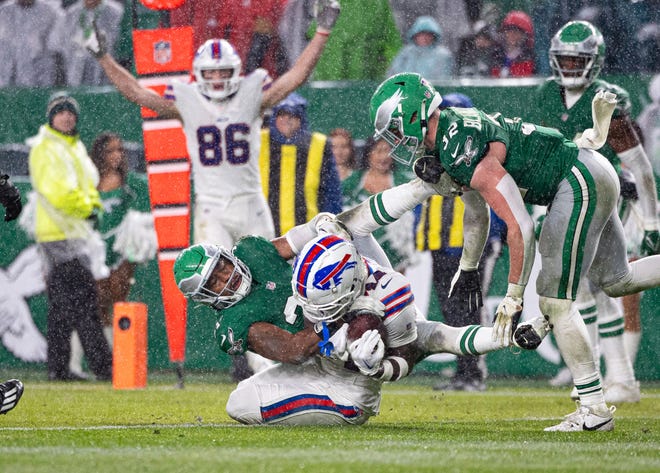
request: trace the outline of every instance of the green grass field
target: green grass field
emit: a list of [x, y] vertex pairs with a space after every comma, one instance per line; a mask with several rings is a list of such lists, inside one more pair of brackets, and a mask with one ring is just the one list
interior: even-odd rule
[[221, 375], [187, 374], [185, 389], [175, 389], [173, 373], [150, 374], [148, 387], [144, 390], [118, 391], [103, 383], [47, 383], [41, 375], [25, 374], [25, 393], [18, 407], [0, 419], [0, 473], [154, 472], [362, 472], [549, 472], [660, 472], [660, 384], [643, 384], [643, 398], [639, 404], [618, 406], [614, 432], [576, 433], [547, 433], [542, 430], [575, 409], [565, 389], [550, 389], [545, 380], [491, 380], [485, 393], [453, 393], [432, 391], [430, 377], [418, 376], [385, 386], [380, 414], [363, 426], [326, 428], [300, 427], [245, 427], [230, 420], [223, 407], [234, 385]]

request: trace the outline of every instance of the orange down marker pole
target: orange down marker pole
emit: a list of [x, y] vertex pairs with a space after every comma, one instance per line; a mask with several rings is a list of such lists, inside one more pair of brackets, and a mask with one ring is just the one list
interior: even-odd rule
[[[172, 269], [174, 261], [179, 252], [190, 244], [190, 163], [188, 158], [184, 134], [179, 121], [159, 118], [152, 110], [142, 108], [143, 133], [152, 211], [154, 217], [159, 249], [158, 261], [170, 361], [181, 366], [185, 359], [187, 307], [186, 300], [176, 286]], [[136, 70], [141, 84], [152, 89], [162, 95], [173, 78], [186, 79], [192, 66], [193, 50], [193, 31], [191, 27], [178, 27], [133, 31]], [[168, 10], [169, 4], [162, 7]], [[147, 7], [156, 8], [153, 4]]]
[[131, 302], [116, 302], [114, 306], [113, 335], [113, 389], [137, 389], [146, 387], [147, 377], [147, 307], [145, 303]]

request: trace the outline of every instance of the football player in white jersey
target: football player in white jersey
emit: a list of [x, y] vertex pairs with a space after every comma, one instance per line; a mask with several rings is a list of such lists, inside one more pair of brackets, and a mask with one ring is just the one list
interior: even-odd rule
[[270, 238], [274, 237], [274, 229], [268, 205], [262, 193], [258, 164], [262, 113], [283, 99], [308, 79], [325, 47], [330, 33], [339, 15], [340, 7], [338, 0], [318, 0], [317, 30], [314, 36], [290, 70], [273, 82], [265, 69], [258, 69], [245, 76], [241, 76], [241, 60], [231, 44], [222, 39], [207, 40], [197, 51], [193, 61], [194, 83], [173, 82], [163, 97], [139, 84], [135, 77], [120, 65], [108, 54], [103, 41], [103, 33], [94, 27], [86, 41], [87, 48], [97, 59], [110, 80], [124, 97], [131, 101], [155, 111], [162, 118], [178, 119], [182, 122], [191, 161], [195, 193], [194, 228], [194, 242], [210, 241], [231, 248], [237, 238], [246, 234], [255, 234]]

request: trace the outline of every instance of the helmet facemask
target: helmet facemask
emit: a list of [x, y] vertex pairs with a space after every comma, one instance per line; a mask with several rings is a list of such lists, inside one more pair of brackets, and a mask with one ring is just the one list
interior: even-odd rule
[[384, 139], [391, 147], [390, 156], [399, 163], [410, 166], [412, 162], [423, 155], [424, 151], [423, 142], [428, 129], [428, 118], [440, 105], [442, 98], [425, 79], [418, 74], [403, 73], [392, 76], [380, 85], [371, 99], [371, 115], [375, 128], [375, 140]]
[[[204, 95], [214, 100], [222, 100], [232, 95], [238, 91], [241, 79], [240, 75], [242, 64], [240, 58], [230, 43], [225, 40], [216, 40], [207, 40], [197, 51], [193, 63], [193, 72], [200, 91]], [[229, 71], [228, 77], [224, 78], [206, 78], [204, 72], [206, 71]]]
[[[183, 251], [176, 260], [174, 267], [175, 278], [178, 286], [185, 296], [198, 303], [210, 306], [219, 310], [230, 307], [244, 298], [250, 291], [252, 280], [251, 274], [247, 266], [229, 251], [218, 245], [200, 244], [191, 247]], [[233, 270], [224, 287], [219, 293], [211, 289], [215, 284], [214, 275], [223, 269], [225, 264], [233, 264]]]
[[[550, 64], [555, 82], [568, 89], [580, 89], [588, 87], [599, 75], [604, 62], [605, 48], [603, 37], [597, 28], [585, 21], [572, 21], [562, 27], [552, 39], [549, 54]], [[570, 60], [583, 63], [578, 67], [567, 67], [562, 64], [562, 60]]]

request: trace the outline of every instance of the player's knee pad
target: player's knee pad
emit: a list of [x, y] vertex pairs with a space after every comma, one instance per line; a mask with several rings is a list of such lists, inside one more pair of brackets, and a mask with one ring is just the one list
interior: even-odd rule
[[259, 424], [263, 423], [260, 406], [260, 398], [258, 394], [257, 389], [253, 384], [242, 382], [235, 390], [230, 393], [226, 406], [227, 414], [233, 419], [243, 424]]
[[569, 319], [576, 311], [573, 310], [573, 301], [565, 299], [549, 298], [551, 297], [539, 296], [539, 306], [542, 314], [547, 318], [549, 323], [555, 327]]

